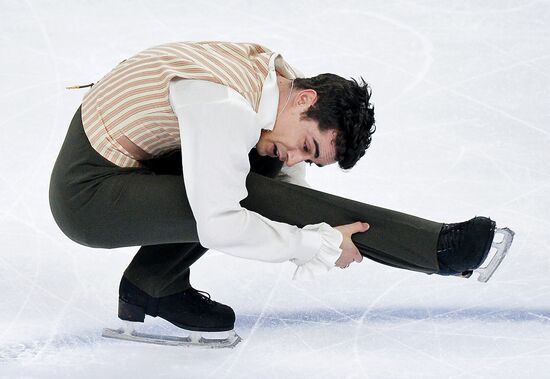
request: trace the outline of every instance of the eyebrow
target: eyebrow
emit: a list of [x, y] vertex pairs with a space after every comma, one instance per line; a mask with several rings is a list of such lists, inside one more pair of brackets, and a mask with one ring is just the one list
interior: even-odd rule
[[[320, 156], [319, 145], [317, 141], [313, 138], [314, 143], [316, 151], [315, 152], [314, 157], [317, 158]], [[325, 165], [318, 164], [316, 163], [314, 164], [318, 167], [322, 167]], [[314, 163], [310, 160], [305, 161], [308, 163]]]

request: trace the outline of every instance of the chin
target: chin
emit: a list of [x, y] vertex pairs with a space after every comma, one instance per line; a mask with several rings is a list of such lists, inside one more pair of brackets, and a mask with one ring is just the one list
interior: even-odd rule
[[268, 155], [268, 152], [266, 150], [266, 145], [269, 145], [260, 141], [261, 142], [257, 143], [256, 148], [257, 152], [260, 156], [264, 156]]

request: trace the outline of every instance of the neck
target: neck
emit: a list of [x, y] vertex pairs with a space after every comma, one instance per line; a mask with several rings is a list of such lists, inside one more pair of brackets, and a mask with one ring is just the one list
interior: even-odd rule
[[278, 104], [277, 115], [284, 111], [290, 101], [290, 98], [292, 94], [293, 80], [288, 79], [278, 75], [278, 82], [277, 80], [279, 91], [279, 100]]

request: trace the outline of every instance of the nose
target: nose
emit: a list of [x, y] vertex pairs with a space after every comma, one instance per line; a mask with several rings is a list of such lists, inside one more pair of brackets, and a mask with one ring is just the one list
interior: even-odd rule
[[286, 166], [291, 167], [296, 164], [304, 160], [304, 155], [300, 152], [295, 150], [289, 151], [291, 150], [287, 151], [287, 155]]

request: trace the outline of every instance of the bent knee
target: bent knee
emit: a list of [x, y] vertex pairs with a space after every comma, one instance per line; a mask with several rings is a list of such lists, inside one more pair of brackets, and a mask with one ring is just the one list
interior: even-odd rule
[[53, 217], [62, 232], [71, 240], [81, 245], [93, 248], [98, 248], [109, 249], [118, 247], [96, 228], [91, 224], [81, 220], [64, 217], [65, 218]]
[[104, 232], [103, 227], [92, 221], [91, 217], [87, 217], [64, 206], [54, 201], [50, 201], [50, 208], [54, 219], [59, 228], [68, 238], [81, 245], [94, 248], [101, 248], [108, 249], [118, 247], [108, 237], [109, 234]]

